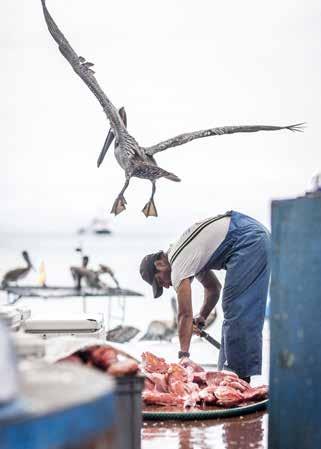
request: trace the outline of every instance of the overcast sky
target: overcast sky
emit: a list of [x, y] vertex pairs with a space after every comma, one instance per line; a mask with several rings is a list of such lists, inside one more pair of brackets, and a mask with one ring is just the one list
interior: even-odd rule
[[[115, 106], [126, 106], [129, 132], [143, 145], [151, 145], [180, 133], [217, 126], [262, 124], [283, 125], [305, 121], [309, 124], [305, 133], [277, 132], [211, 137], [168, 150], [156, 156], [159, 165], [182, 178], [181, 184], [162, 179], [157, 183], [156, 201], [159, 219], [147, 218], [140, 212], [151, 194], [151, 182], [133, 179], [127, 192], [128, 209], [112, 221], [115, 228], [156, 232], [184, 229], [195, 220], [233, 209], [252, 215], [269, 225], [271, 199], [297, 196], [308, 188], [311, 176], [321, 169], [320, 120], [321, 110], [321, 3], [316, 0], [305, 2], [292, 0], [261, 2], [254, 1], [174, 0], [151, 1], [47, 0], [47, 7], [77, 53], [94, 62], [97, 80]], [[108, 216], [113, 202], [124, 182], [124, 174], [110, 150], [101, 169], [96, 169], [96, 161], [107, 133], [109, 125], [99, 103], [61, 55], [45, 24], [40, 0], [17, 1], [2, 0], [0, 6], [1, 28], [1, 97], [0, 108], [1, 130], [0, 173], [1, 230], [72, 230], [87, 223], [97, 214]]]

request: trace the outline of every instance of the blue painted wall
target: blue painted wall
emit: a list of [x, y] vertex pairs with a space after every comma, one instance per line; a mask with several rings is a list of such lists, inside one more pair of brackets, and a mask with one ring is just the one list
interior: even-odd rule
[[271, 337], [270, 400], [269, 439], [269, 449], [321, 449], [321, 196], [313, 198], [299, 198], [294, 200], [276, 201], [272, 203], [272, 273], [270, 315]]

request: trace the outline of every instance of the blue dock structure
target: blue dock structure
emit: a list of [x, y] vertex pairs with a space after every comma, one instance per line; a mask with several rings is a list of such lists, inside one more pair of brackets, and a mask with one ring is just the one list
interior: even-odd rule
[[115, 411], [112, 379], [103, 374], [94, 371], [88, 368], [67, 363], [61, 363], [56, 365], [36, 364], [23, 372], [21, 391], [21, 397], [14, 403], [8, 404], [5, 411], [5, 406], [0, 404], [0, 449], [6, 449], [77, 449], [93, 449], [104, 447], [114, 447], [114, 415]]
[[321, 448], [321, 331], [321, 192], [292, 200], [272, 201], [272, 263], [271, 308], [270, 324], [271, 328], [270, 392], [269, 449], [314, 449]]

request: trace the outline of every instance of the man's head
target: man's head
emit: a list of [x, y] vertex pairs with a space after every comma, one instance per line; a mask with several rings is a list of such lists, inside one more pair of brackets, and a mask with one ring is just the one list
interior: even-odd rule
[[152, 286], [154, 298], [157, 298], [162, 295], [163, 291], [163, 287], [168, 288], [172, 285], [171, 280], [171, 267], [168, 260], [167, 255], [163, 251], [159, 251], [159, 252], [147, 255], [143, 259], [140, 266], [140, 273], [143, 279]]

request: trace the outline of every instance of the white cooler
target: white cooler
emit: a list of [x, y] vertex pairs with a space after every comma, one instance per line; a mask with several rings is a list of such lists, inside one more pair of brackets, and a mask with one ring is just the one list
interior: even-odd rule
[[24, 324], [24, 329], [26, 333], [36, 334], [40, 335], [45, 339], [65, 335], [69, 335], [83, 337], [93, 337], [105, 340], [106, 336], [106, 331], [104, 326], [103, 315], [101, 314], [74, 314], [72, 315], [67, 315], [54, 317], [50, 316], [38, 316], [34, 318], [27, 319]]

